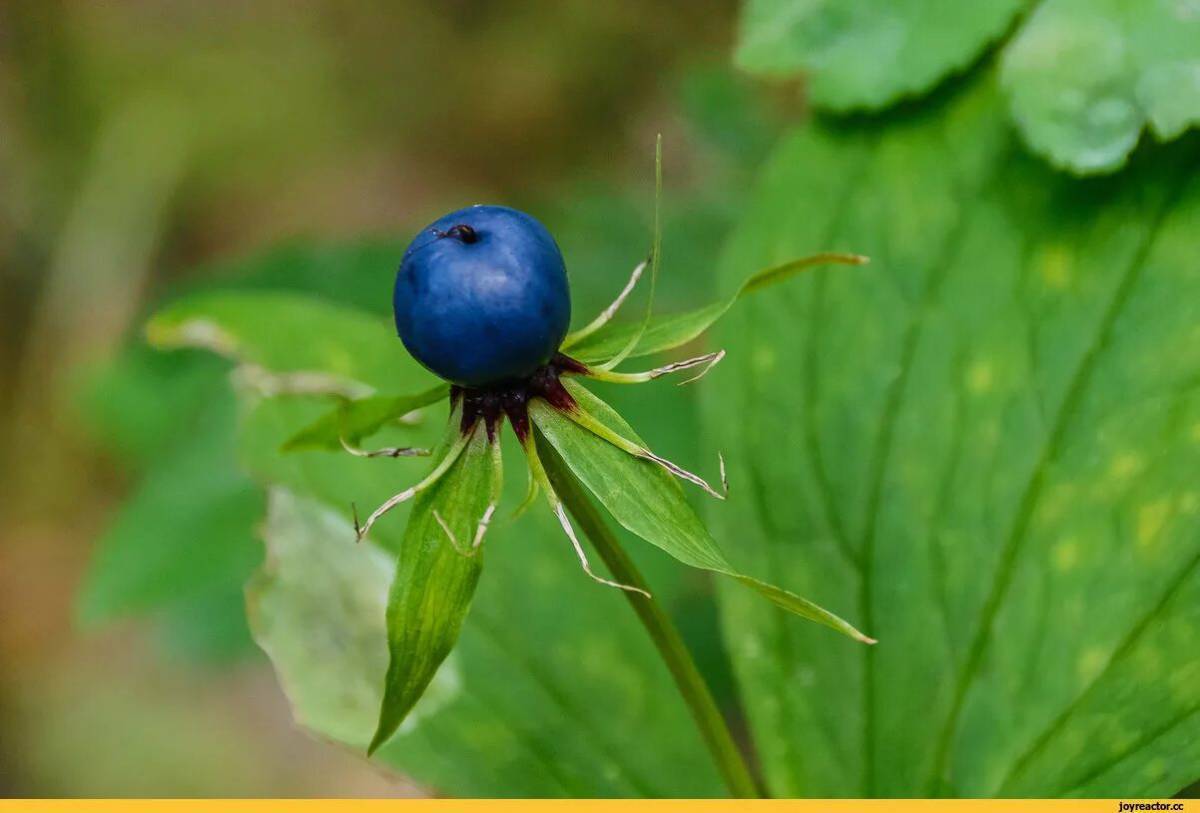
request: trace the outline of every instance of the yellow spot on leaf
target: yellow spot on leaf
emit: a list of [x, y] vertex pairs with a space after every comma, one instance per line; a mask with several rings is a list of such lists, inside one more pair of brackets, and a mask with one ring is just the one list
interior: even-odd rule
[[1170, 505], [1167, 499], [1160, 499], [1144, 504], [1138, 509], [1136, 534], [1138, 546], [1142, 548], [1148, 547], [1155, 542], [1162, 531], [1170, 515]]
[[966, 382], [968, 390], [974, 394], [982, 394], [991, 390], [994, 384], [994, 373], [992, 365], [986, 361], [975, 361], [967, 371]]
[[1072, 509], [1077, 507], [1079, 499], [1078, 488], [1071, 482], [1060, 482], [1048, 487], [1037, 513], [1037, 519], [1041, 524], [1046, 525], [1059, 521]]
[[1037, 266], [1040, 275], [1047, 287], [1053, 290], [1065, 290], [1069, 285], [1072, 278], [1072, 255], [1068, 250], [1060, 246], [1049, 246], [1043, 250]]
[[1078, 564], [1080, 549], [1076, 539], [1069, 537], [1057, 543], [1052, 550], [1053, 565], [1058, 571], [1063, 572], [1071, 570]]
[[1099, 647], [1092, 647], [1087, 649], [1081, 654], [1077, 663], [1077, 670], [1080, 681], [1089, 682], [1097, 676], [1104, 667], [1108, 658], [1107, 650]]
[[776, 367], [776, 354], [773, 348], [768, 345], [760, 345], [753, 350], [752, 358], [752, 362], [756, 372], [763, 373], [771, 372]]
[[1124, 480], [1137, 474], [1144, 468], [1144, 460], [1140, 455], [1134, 452], [1124, 452], [1114, 456], [1110, 465], [1109, 474], [1115, 480]]

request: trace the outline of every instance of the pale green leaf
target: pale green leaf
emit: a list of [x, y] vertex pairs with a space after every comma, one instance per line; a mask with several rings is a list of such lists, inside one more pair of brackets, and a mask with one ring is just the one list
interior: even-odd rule
[[902, 98], [926, 92], [945, 77], [966, 68], [983, 53], [989, 44], [1000, 38], [1029, 0], [989, 0], [980, 3], [957, 0], [747, 0], [743, 9], [735, 60], [742, 69], [773, 76], [808, 73], [810, 95], [815, 105], [832, 110], [879, 109]]
[[1002, 75], [1013, 115], [1029, 145], [1056, 165], [1080, 173], [1108, 172], [1123, 165], [1147, 125], [1160, 140], [1172, 139], [1200, 122], [1200, 15], [1189, 3], [1166, 0], [1043, 0], [1005, 50]]
[[854, 615], [881, 644], [855, 651], [832, 646], [807, 625], [784, 625], [738, 591], [722, 589], [726, 629], [768, 781], [779, 796], [1168, 796], [1193, 780], [1200, 754], [1200, 652], [1186, 640], [1200, 622], [1200, 387], [1200, 272], [1195, 249], [1200, 226], [1200, 155], [1194, 142], [1171, 145], [1104, 183], [1079, 182], [1023, 156], [991, 74], [894, 121], [807, 127], [786, 138], [769, 162], [724, 263], [726, 279], [738, 280], [744, 267], [843, 243], [873, 256], [869, 273], [809, 275], [739, 305], [715, 332], [730, 355], [701, 385], [708, 425], [728, 457], [730, 479], [754, 492], [709, 511], [717, 536], [734, 538], [756, 573], [799, 590], [856, 597]]
[[[395, 558], [371, 543], [353, 544], [353, 530], [337, 515], [280, 487], [270, 492], [269, 512], [263, 534], [267, 550], [267, 563], [247, 587], [247, 607], [255, 637], [274, 664], [298, 722], [333, 739], [365, 750], [378, 719], [388, 658], [386, 615], [388, 590], [395, 571]], [[437, 706], [437, 695], [455, 691], [455, 671], [452, 665], [441, 671], [441, 686], [436, 683], [428, 690], [424, 707]]]
[[201, 293], [180, 300], [159, 311], [149, 322], [145, 331], [151, 343], [161, 348], [200, 347], [234, 359], [244, 365], [246, 383], [268, 394], [325, 393], [360, 398], [375, 392], [417, 391], [437, 381], [409, 356], [386, 320], [365, 312], [299, 294], [278, 292], [226, 292]]
[[[872, 642], [847, 622], [810, 601], [787, 591], [738, 572], [729, 564], [702, 522], [689, 505], [675, 479], [662, 468], [650, 461], [632, 456], [595, 435], [538, 398], [530, 403], [530, 416], [534, 423], [571, 469], [622, 526], [686, 564], [728, 576], [751, 588], [778, 606], [859, 640]], [[641, 443], [630, 427], [614, 410], [575, 381], [566, 378], [564, 384], [582, 409], [625, 438]]]

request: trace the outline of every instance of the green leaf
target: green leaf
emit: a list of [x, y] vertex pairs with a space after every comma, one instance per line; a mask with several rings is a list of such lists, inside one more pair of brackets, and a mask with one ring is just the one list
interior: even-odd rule
[[818, 107], [835, 111], [882, 108], [903, 98], [928, 92], [944, 77], [967, 67], [1003, 36], [1023, 9], [1033, 9], [1003, 49], [1003, 80], [1013, 118], [1029, 146], [1057, 167], [1081, 174], [1110, 172], [1123, 166], [1147, 125], [1159, 140], [1172, 140], [1200, 122], [1200, 18], [1185, 5], [1164, 0], [1005, 0], [983, 3], [865, 0], [814, 3], [807, 0], [747, 0], [735, 59], [746, 70], [769, 75], [810, 74], [810, 97]]
[[138, 342], [129, 345], [115, 358], [85, 371], [75, 396], [79, 418], [92, 438], [122, 463], [138, 470], [152, 468], [163, 456], [163, 452], [191, 434], [199, 416], [218, 402], [232, 423], [231, 398], [227, 381], [229, 363], [208, 353], [190, 350], [164, 354]]
[[869, 261], [866, 257], [850, 254], [823, 253], [778, 264], [754, 274], [742, 282], [733, 295], [724, 300], [686, 312], [651, 317], [646, 326], [625, 324], [606, 327], [572, 345], [565, 345], [564, 350], [580, 361], [591, 362], [609, 358], [625, 349], [636, 336], [636, 342], [627, 357], [639, 357], [676, 348], [697, 338], [725, 314], [742, 296], [784, 281], [806, 269], [828, 264], [860, 265]]
[[[408, 485], [417, 482], [429, 465], [429, 459], [420, 457], [361, 459], [339, 449], [312, 448], [284, 452], [282, 446], [302, 427], [309, 425], [326, 411], [325, 399], [303, 398], [271, 398], [267, 399], [246, 399], [238, 429], [238, 446], [242, 465], [259, 484], [266, 487], [281, 486], [307, 497], [315, 497], [335, 509], [349, 521], [352, 515], [352, 504], [365, 513]], [[432, 408], [427, 420], [416, 426], [397, 428], [385, 427], [372, 442], [383, 445], [414, 445], [430, 448], [437, 447], [445, 432], [446, 413]], [[413, 503], [409, 501], [398, 506], [372, 530], [373, 541], [394, 552], [398, 552], [406, 519]]]
[[1043, 0], [1005, 51], [1002, 76], [1014, 118], [1030, 146], [1057, 166], [1079, 173], [1109, 172], [1123, 165], [1147, 124], [1160, 140], [1173, 139], [1200, 122], [1200, 17], [1185, 4], [1167, 1], [1116, 0]]
[[390, 293], [399, 260], [405, 249], [405, 243], [398, 239], [356, 238], [350, 241], [314, 241], [310, 239], [295, 239], [230, 261], [226, 260], [195, 270], [190, 288], [248, 291], [297, 291], [330, 302], [361, 309], [381, 317], [391, 317]]
[[219, 391], [206, 393], [209, 407], [203, 414], [147, 464], [147, 475], [99, 540], [79, 596], [78, 613], [85, 623], [94, 624], [143, 612], [167, 608], [193, 599], [212, 587], [240, 582], [250, 575], [261, 557], [252, 529], [262, 511], [262, 496], [253, 483], [236, 469], [232, 435], [232, 397]]
[[950, 0], [747, 0], [743, 10], [735, 61], [742, 69], [771, 76], [810, 72], [809, 93], [816, 106], [837, 111], [879, 109], [902, 98], [925, 93], [948, 75], [965, 69], [983, 53], [989, 44], [1000, 38], [1029, 0], [990, 0], [984, 3]]
[[375, 396], [354, 400], [343, 400], [337, 407], [295, 434], [284, 443], [284, 451], [290, 451], [308, 448], [339, 449], [343, 441], [353, 444], [375, 434], [384, 426], [394, 422], [414, 411], [446, 399], [449, 394], [449, 385], [442, 384], [420, 393], [406, 396]]
[[378, 391], [419, 390], [436, 381], [409, 356], [386, 321], [368, 313], [299, 294], [276, 292], [211, 292], [187, 297], [164, 308], [147, 324], [146, 333], [151, 343], [161, 348], [201, 347], [241, 362], [249, 384], [271, 394], [283, 392], [324, 393], [360, 398]]
[[[549, 512], [534, 511], [515, 525], [496, 524], [488, 534], [488, 565], [459, 642], [392, 740], [375, 757], [445, 794], [458, 796], [573, 797], [654, 796], [708, 797], [721, 794], [720, 783], [665, 669], [618, 593], [587, 581]], [[349, 519], [319, 501], [284, 488], [272, 489], [266, 526], [267, 562], [247, 592], [254, 637], [269, 654], [298, 720], [320, 735], [362, 749], [376, 724], [387, 662], [385, 608], [396, 559], [367, 541], [355, 546]], [[649, 561], [659, 598], [671, 600], [670, 579], [680, 568]], [[350, 459], [355, 467], [385, 474], [397, 462]], [[303, 452], [285, 456], [292, 463], [309, 455], [331, 459], [325, 452]], [[524, 485], [514, 476], [512, 484], [518, 493]]]
[[[458, 551], [447, 533], [466, 546], [473, 538], [488, 503], [491, 466], [486, 430], [479, 422], [464, 452], [441, 479], [416, 497], [402, 541], [396, 575], [390, 590], [387, 608], [387, 628], [390, 657], [378, 725], [367, 751], [372, 753], [395, 733], [457, 641], [481, 572], [482, 549], [469, 556]], [[448, 439], [441, 453], [444, 457], [460, 430], [452, 419]]]
[[[152, 614], [158, 639], [170, 654], [223, 662], [252, 651], [241, 595], [243, 584], [262, 555], [255, 536], [264, 503], [260, 489], [237, 468], [233, 454], [234, 418], [228, 380], [229, 363], [204, 351], [187, 350], [165, 353], [133, 340], [114, 361], [88, 371], [77, 396], [79, 416], [95, 439], [141, 478], [130, 498], [98, 541], [78, 597], [76, 611], [83, 624], [96, 624], [136, 614]], [[188, 288], [222, 286], [240, 290], [297, 289], [385, 313], [388, 302], [376, 293], [385, 290], [403, 245], [370, 242], [345, 245], [290, 244], [197, 274], [205, 281], [187, 283]]]
[[[842, 619], [804, 598], [736, 571], [727, 561], [701, 521], [689, 505], [675, 479], [658, 465], [620, 450], [538, 398], [530, 403], [530, 416], [537, 427], [558, 452], [578, 479], [586, 485], [621, 525], [687, 565], [725, 575], [752, 589], [782, 608], [864, 642], [874, 642]], [[564, 384], [583, 410], [625, 438], [641, 444], [629, 425], [610, 407], [575, 381], [565, 379]]]
[[[242, 569], [229, 569], [223, 577], [190, 592], [186, 597], [172, 603], [155, 616], [156, 625], [155, 638], [163, 652], [171, 659], [180, 659], [210, 667], [229, 667], [253, 658], [258, 652], [250, 632], [245, 609], [244, 592], [252, 573]], [[262, 520], [263, 494], [256, 494], [259, 508], [253, 519], [252, 526], [256, 532]], [[262, 561], [261, 546], [255, 539], [252, 550], [254, 562]]]
[[857, 597], [855, 615], [882, 643], [872, 648], [835, 647], [804, 624], [786, 626], [737, 591], [722, 589], [726, 631], [769, 785], [778, 796], [1168, 796], [1188, 783], [1200, 758], [1200, 651], [1185, 640], [1200, 622], [1200, 394], [1199, 269], [1194, 244], [1200, 229], [1200, 156], [1194, 141], [1159, 149], [1116, 178], [1081, 184], [1025, 157], [1011, 132], [994, 78], [983, 73], [976, 82], [892, 121], [807, 127], [786, 137], [767, 166], [723, 265], [727, 280], [777, 258], [844, 243], [873, 256], [869, 272], [808, 276], [739, 305], [715, 331], [730, 355], [702, 384], [707, 425], [729, 453], [729, 476], [754, 494], [710, 511], [716, 533], [733, 538], [756, 572], [800, 590]]
[[247, 609], [255, 639], [272, 660], [298, 723], [334, 739], [363, 750], [378, 719], [387, 660], [386, 612], [388, 591], [395, 569], [395, 559], [371, 543], [353, 545], [353, 532], [340, 517], [279, 486], [270, 491], [269, 510], [263, 536], [267, 551], [266, 563], [247, 587]]

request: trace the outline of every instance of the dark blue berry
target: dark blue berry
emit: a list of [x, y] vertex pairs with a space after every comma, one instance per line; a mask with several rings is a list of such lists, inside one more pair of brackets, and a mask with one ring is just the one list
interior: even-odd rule
[[406, 348], [419, 362], [442, 379], [467, 387], [477, 388], [524, 380], [552, 358], [567, 333], [570, 316], [570, 297], [562, 254], [546, 227], [529, 215], [508, 207], [479, 205], [449, 213], [426, 227], [407, 248], [397, 274], [393, 302], [397, 331]]

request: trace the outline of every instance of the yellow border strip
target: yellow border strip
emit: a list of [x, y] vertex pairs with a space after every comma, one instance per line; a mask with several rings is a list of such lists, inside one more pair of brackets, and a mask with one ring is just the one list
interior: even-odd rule
[[201, 800], [0, 800], [0, 813], [180, 813], [198, 813], [212, 811], [219, 813], [341, 813], [400, 811], [404, 813], [448, 813], [455, 810], [470, 813], [545, 813], [560, 811], [567, 813], [627, 813], [631, 811], [652, 811], [656, 813], [728, 813], [751, 810], [773, 813], [859, 813], [863, 811], [883, 813], [1005, 813], [1012, 811], [1025, 813], [1200, 813], [1200, 805], [1193, 800], [1160, 799], [1026, 800], [776, 800], [754, 801], [722, 800], [668, 800], [646, 801], [605, 800], [248, 800], [225, 799]]

